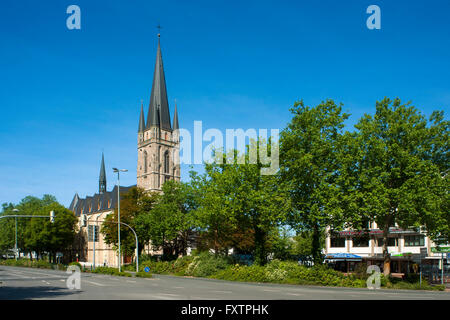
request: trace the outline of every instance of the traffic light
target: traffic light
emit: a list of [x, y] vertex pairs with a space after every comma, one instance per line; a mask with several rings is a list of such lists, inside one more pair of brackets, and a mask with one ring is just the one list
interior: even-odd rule
[[54, 223], [55, 215], [54, 211], [52, 211], [54, 210], [50, 211], [50, 222], [53, 223]]

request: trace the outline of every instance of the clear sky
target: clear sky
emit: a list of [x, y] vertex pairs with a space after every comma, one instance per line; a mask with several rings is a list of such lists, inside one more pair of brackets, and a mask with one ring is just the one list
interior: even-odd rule
[[[67, 207], [76, 191], [83, 197], [98, 191], [98, 179], [102, 150], [105, 155], [109, 191], [116, 180], [111, 167], [127, 168], [129, 172], [121, 176], [121, 185], [136, 184], [137, 132], [141, 98], [147, 113], [157, 45], [156, 24], [162, 24], [161, 42], [171, 114], [176, 98], [181, 128], [193, 129], [193, 120], [202, 120], [204, 129], [213, 128], [283, 128], [290, 119], [289, 107], [297, 100], [303, 99], [308, 106], [329, 98], [344, 103], [344, 109], [353, 115], [348, 122], [349, 128], [365, 113], [373, 113], [375, 102], [386, 96], [410, 101], [428, 116], [435, 109], [445, 110], [447, 119], [450, 105], [450, 1], [363, 0], [329, 1], [211, 1], [116, 1], [74, 0], [40, 1], [23, 0], [0, 2], [0, 202], [16, 202], [28, 195], [41, 196], [46, 193], [54, 195]], [[76, 3], [81, 9], [81, 30], [68, 30], [66, 26], [66, 7]], [[376, 3], [381, 9], [381, 30], [369, 30], [366, 26], [366, 7]], [[188, 168], [184, 165], [181, 177], [186, 181]]]

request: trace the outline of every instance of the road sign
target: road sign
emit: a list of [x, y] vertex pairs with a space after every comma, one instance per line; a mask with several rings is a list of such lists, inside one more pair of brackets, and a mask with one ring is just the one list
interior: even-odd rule
[[150, 270], [150, 268], [149, 267], [145, 267], [144, 271], [148, 273]]

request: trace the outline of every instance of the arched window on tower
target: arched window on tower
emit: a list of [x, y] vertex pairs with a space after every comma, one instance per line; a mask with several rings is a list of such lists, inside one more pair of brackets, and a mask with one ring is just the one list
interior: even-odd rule
[[148, 164], [147, 157], [147, 153], [148, 152], [144, 151], [144, 173], [147, 173], [147, 168]]
[[166, 174], [170, 174], [169, 167], [169, 151], [167, 150], [164, 155], [164, 173]]

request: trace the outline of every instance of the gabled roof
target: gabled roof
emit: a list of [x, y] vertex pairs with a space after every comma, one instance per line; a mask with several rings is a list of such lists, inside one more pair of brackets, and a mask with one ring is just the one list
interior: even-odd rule
[[[86, 198], [80, 198], [76, 193], [69, 208], [76, 216], [80, 216], [82, 214], [87, 214], [87, 215], [96, 213], [108, 210], [114, 210], [117, 206], [117, 186], [114, 186], [113, 190], [106, 192], [102, 194], [97, 193], [92, 196], [86, 196]], [[129, 191], [133, 187], [135, 187], [135, 185], [131, 186], [120, 186], [120, 192], [121, 196]]]

